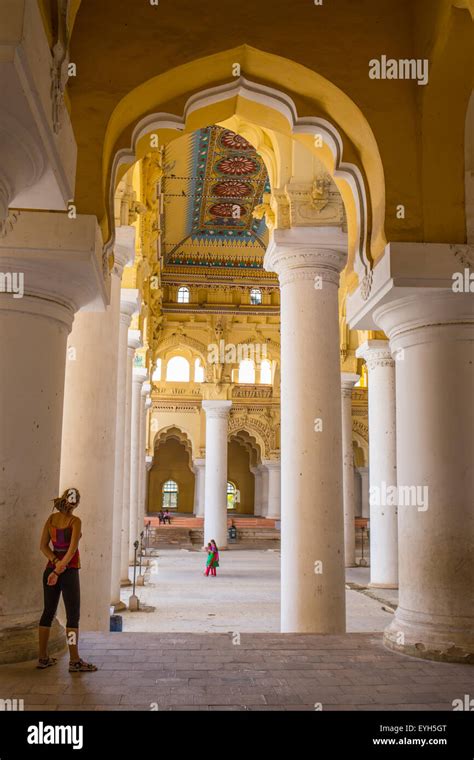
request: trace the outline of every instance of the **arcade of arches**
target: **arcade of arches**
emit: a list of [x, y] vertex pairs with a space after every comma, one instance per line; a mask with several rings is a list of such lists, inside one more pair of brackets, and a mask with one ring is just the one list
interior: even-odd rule
[[[121, 582], [128, 582], [134, 543], [149, 516], [165, 509], [203, 522], [205, 543], [212, 537], [225, 550], [229, 514], [269, 521], [281, 528], [281, 632], [326, 634], [345, 633], [345, 568], [355, 566], [355, 520], [370, 519], [370, 582], [375, 587], [399, 588], [399, 605], [382, 638], [389, 649], [429, 659], [468, 663], [474, 656], [473, 626], [474, 360], [474, 182], [474, 101], [472, 97], [472, 2], [468, 0], [397, 1], [366, 0], [363, 25], [359, 4], [346, 0], [317, 7], [304, 1], [259, 3], [242, 0], [231, 25], [211, 0], [196, 15], [193, 0], [130, 7], [128, 0], [15, 0], [0, 9], [2, 37], [0, 127], [0, 340], [4, 359], [1, 382], [0, 663], [34, 657], [41, 597], [32, 579], [41, 575], [42, 560], [35, 548], [52, 498], [73, 485], [81, 491], [82, 629], [108, 631], [110, 605], [119, 603]], [[430, 79], [425, 86], [403, 79], [375, 81], [368, 76], [367, 52], [430, 60]], [[183, 51], [178, 16], [194, 30]], [[52, 646], [64, 645], [64, 629], [55, 622]], [[335, 46], [352, 52], [350, 61], [334, 55]], [[456, 275], [463, 276], [464, 290], [452, 288]]]

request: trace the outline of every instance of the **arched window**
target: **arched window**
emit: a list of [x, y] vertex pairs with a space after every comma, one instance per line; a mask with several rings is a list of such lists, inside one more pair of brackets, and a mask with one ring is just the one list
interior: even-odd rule
[[240, 493], [237, 488], [235, 484], [229, 481], [227, 484], [227, 510], [235, 510], [240, 500]]
[[152, 379], [154, 381], [158, 382], [161, 380], [162, 366], [162, 360], [158, 359], [156, 364], [156, 368], [153, 374]]
[[177, 298], [177, 302], [180, 303], [189, 303], [190, 301], [190, 291], [188, 287], [183, 286], [178, 289]]
[[178, 485], [174, 480], [169, 480], [164, 483], [162, 490], [162, 509], [177, 509], [178, 503], [178, 494], [179, 492]]
[[249, 359], [245, 359], [240, 362], [239, 366], [238, 383], [249, 383], [251, 384], [255, 383], [255, 369], [254, 362]]
[[262, 301], [262, 292], [261, 290], [257, 288], [253, 288], [250, 292], [250, 304], [253, 305], [261, 305]]
[[260, 382], [263, 384], [272, 384], [272, 379], [271, 362], [267, 359], [262, 360], [260, 367]]
[[195, 360], [194, 371], [194, 380], [196, 383], [200, 383], [204, 382], [204, 368], [201, 364], [201, 361], [199, 357]]
[[183, 356], [174, 356], [167, 362], [166, 381], [189, 382], [190, 378], [190, 368], [189, 363]]

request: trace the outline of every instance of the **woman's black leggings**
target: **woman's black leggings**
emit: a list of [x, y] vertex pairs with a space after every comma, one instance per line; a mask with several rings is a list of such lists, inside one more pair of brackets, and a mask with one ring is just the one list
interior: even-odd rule
[[39, 624], [40, 626], [51, 627], [54, 618], [56, 613], [61, 593], [62, 591], [67, 618], [66, 623], [66, 627], [76, 629], [79, 627], [80, 606], [80, 593], [79, 572], [79, 568], [68, 568], [58, 576], [57, 584], [49, 586], [46, 581], [52, 571], [51, 568], [46, 568], [43, 575], [44, 603], [44, 609]]

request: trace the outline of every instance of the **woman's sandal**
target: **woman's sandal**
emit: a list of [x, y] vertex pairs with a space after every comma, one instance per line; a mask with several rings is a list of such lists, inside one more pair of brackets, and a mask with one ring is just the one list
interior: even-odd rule
[[69, 672], [95, 672], [98, 668], [91, 663], [87, 663], [81, 659], [77, 661], [70, 661], [69, 666]]
[[57, 659], [53, 657], [48, 657], [44, 658], [40, 658], [36, 667], [39, 669], [44, 669], [57, 663]]

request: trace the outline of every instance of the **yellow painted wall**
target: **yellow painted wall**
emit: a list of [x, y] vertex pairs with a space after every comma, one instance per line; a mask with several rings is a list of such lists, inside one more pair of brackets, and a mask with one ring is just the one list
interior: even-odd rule
[[178, 511], [192, 513], [194, 501], [194, 483], [195, 477], [189, 466], [189, 457], [183, 445], [174, 439], [170, 439], [160, 445], [155, 453], [155, 462], [148, 474], [148, 503], [147, 508], [148, 512], [156, 512], [161, 509], [162, 501], [162, 486], [168, 480], [173, 480], [177, 482], [179, 488], [178, 503]]
[[233, 482], [240, 491], [241, 500], [235, 512], [249, 514], [253, 514], [254, 510], [254, 476], [250, 469], [249, 452], [236, 441], [230, 441], [228, 445], [228, 480]]

